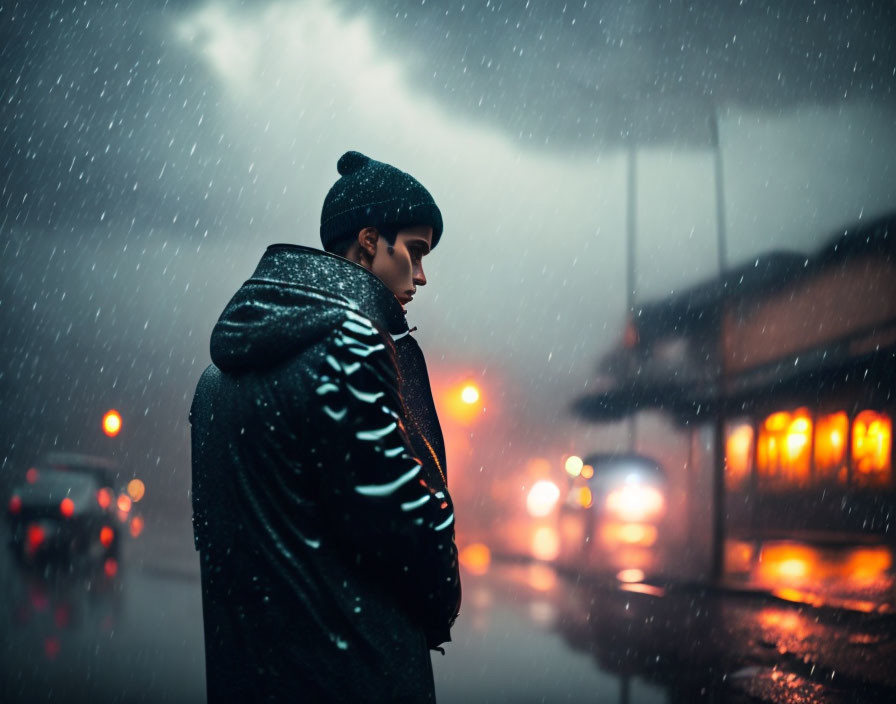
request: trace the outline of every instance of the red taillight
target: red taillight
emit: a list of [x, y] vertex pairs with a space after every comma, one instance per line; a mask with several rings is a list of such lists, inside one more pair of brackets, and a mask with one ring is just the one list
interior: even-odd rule
[[30, 485], [36, 482], [38, 478], [38, 471], [35, 467], [30, 467], [26, 472], [26, 480]]
[[26, 533], [26, 538], [27, 546], [33, 551], [40, 547], [44, 540], [45, 536], [43, 529], [38, 525], [33, 524], [28, 526]]
[[21, 498], [17, 495], [13, 495], [10, 499], [8, 509], [11, 514], [18, 514], [21, 510], [22, 506], [22, 502]]
[[73, 501], [69, 497], [65, 497], [60, 503], [60, 512], [64, 518], [68, 518], [72, 517], [74, 513], [75, 506]]
[[131, 535], [135, 538], [140, 536], [144, 528], [144, 520], [140, 515], [132, 517], [130, 525], [130, 531]]
[[111, 545], [114, 539], [114, 531], [108, 526], [103, 526], [100, 532], [100, 541], [103, 546], [107, 548]]
[[44, 644], [45, 655], [49, 660], [53, 660], [58, 656], [61, 649], [61, 645], [58, 637], [54, 636], [50, 636], [45, 639]]
[[97, 501], [100, 507], [105, 510], [111, 505], [112, 501], [112, 495], [109, 489], [105, 488], [102, 488], [97, 491]]
[[104, 563], [104, 572], [106, 576], [110, 578], [114, 577], [117, 573], [118, 569], [118, 565], [117, 561], [113, 558], [107, 558]]
[[128, 513], [130, 511], [132, 504], [132, 500], [127, 494], [123, 494], [118, 497], [117, 504], [119, 510], [124, 513]]

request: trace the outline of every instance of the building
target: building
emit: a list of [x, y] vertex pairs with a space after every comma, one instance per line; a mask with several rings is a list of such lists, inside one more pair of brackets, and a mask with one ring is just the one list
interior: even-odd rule
[[629, 320], [618, 345], [600, 361], [598, 390], [573, 403], [579, 417], [605, 423], [651, 409], [661, 409], [682, 433], [703, 432], [713, 439], [715, 462], [700, 470], [714, 475], [715, 539], [722, 544], [727, 537], [754, 540], [809, 536], [814, 539], [859, 540], [876, 536], [892, 543], [896, 534], [896, 487], [894, 483], [892, 430], [896, 396], [896, 219], [896, 212], [873, 222], [860, 222], [835, 234], [822, 248], [810, 255], [773, 251], [731, 270], [722, 277], [640, 306]]

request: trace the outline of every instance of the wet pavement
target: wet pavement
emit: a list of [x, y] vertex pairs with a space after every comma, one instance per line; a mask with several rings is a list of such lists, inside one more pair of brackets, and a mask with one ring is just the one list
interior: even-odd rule
[[[464, 572], [464, 605], [445, 656], [432, 654], [439, 702], [622, 702], [633, 704], [692, 702], [896, 702], [896, 623], [892, 614], [799, 604], [758, 592], [710, 590], [691, 585], [630, 583], [557, 572], [543, 563], [495, 563], [476, 574]], [[178, 524], [127, 545], [115, 576], [88, 570], [47, 576], [19, 570], [4, 553], [0, 575], [3, 640], [0, 699], [5, 702], [64, 701], [155, 702], [193, 702], [205, 699], [198, 567], [189, 542], [189, 524]]]

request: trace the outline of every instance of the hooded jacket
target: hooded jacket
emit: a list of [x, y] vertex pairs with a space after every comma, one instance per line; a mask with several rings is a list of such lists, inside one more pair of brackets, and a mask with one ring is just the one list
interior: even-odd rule
[[210, 336], [212, 364], [201, 375], [191, 407], [194, 535], [200, 555], [209, 701], [435, 701], [429, 649], [447, 641], [461, 601], [451, 499], [446, 486], [444, 446], [421, 350], [409, 333], [400, 303], [375, 275], [345, 259], [296, 245], [271, 245], [251, 277], [233, 296]]

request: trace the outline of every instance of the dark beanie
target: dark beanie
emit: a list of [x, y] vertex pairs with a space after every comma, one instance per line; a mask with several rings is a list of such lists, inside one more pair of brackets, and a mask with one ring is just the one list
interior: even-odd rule
[[388, 164], [374, 160], [356, 151], [348, 151], [337, 162], [337, 169], [341, 176], [332, 187], [325, 198], [321, 214], [320, 235], [324, 247], [366, 227], [388, 228], [394, 231], [412, 225], [428, 225], [433, 227], [432, 249], [438, 244], [443, 228], [442, 215], [431, 195], [423, 185], [410, 175]]

